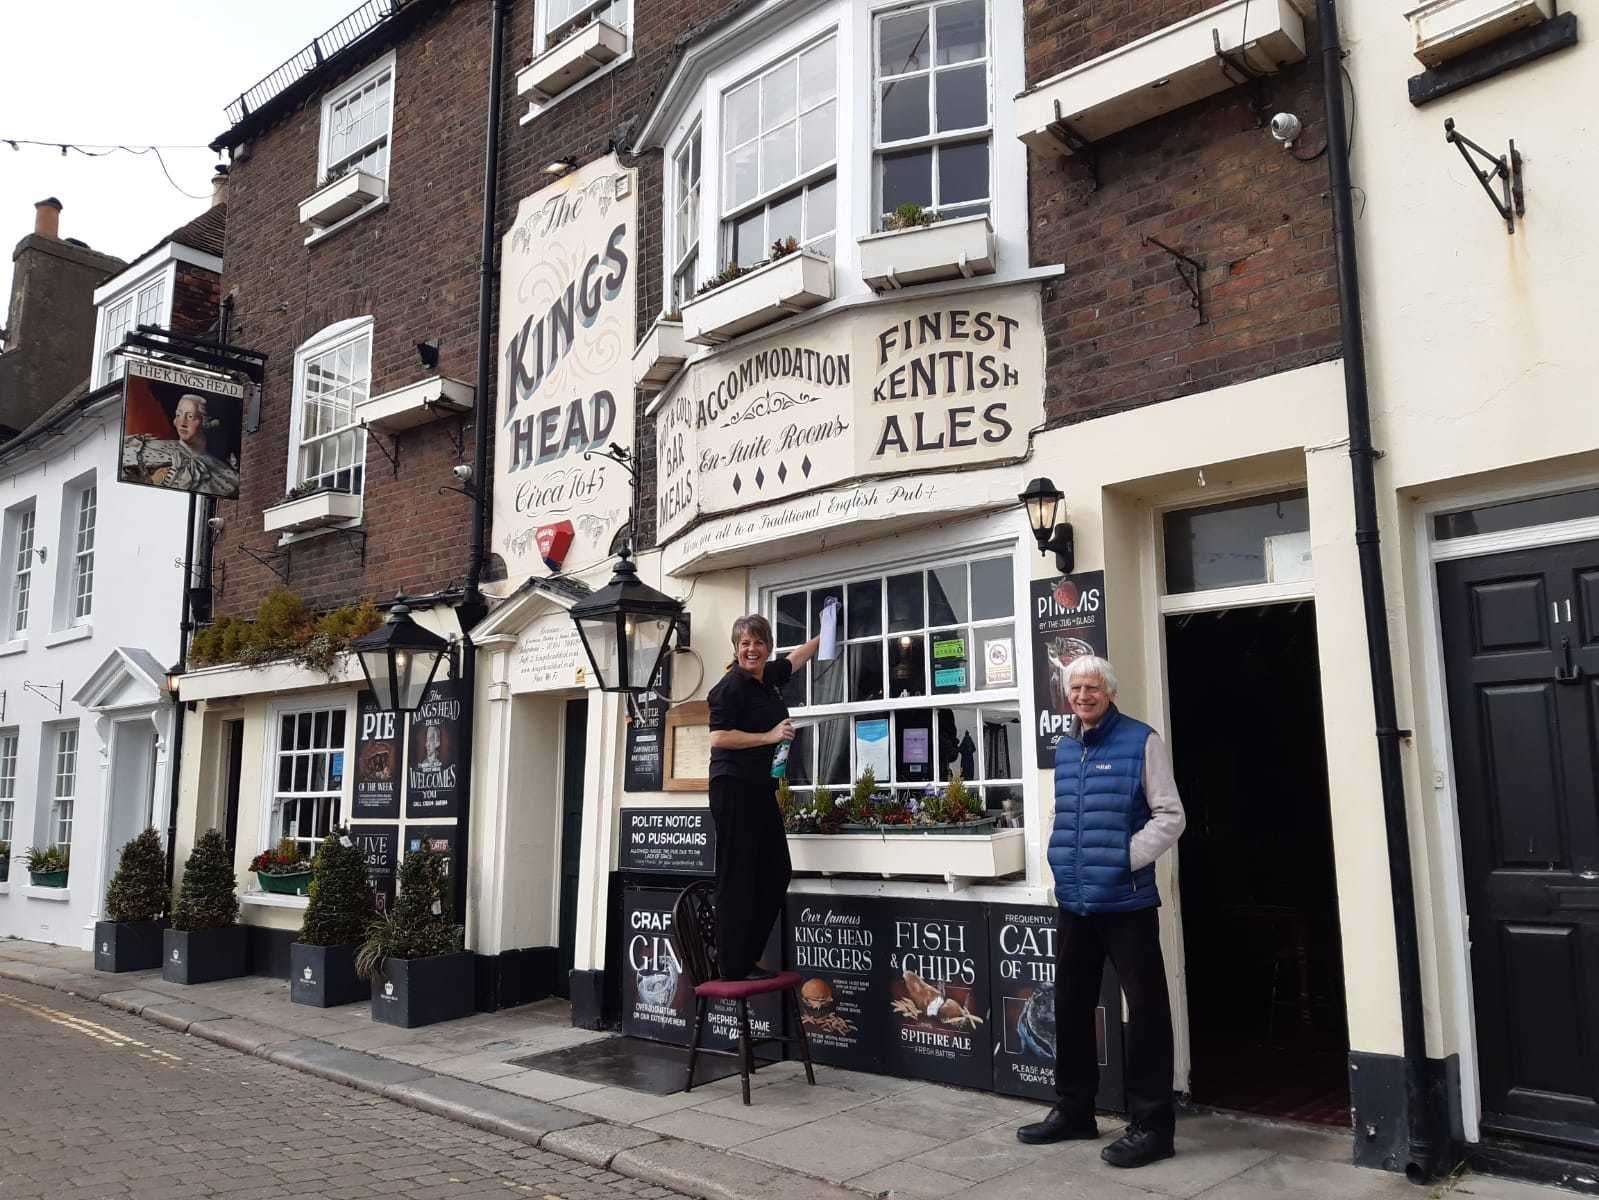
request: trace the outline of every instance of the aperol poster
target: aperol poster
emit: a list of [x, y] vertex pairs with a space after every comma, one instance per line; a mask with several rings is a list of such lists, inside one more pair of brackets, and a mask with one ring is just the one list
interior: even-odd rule
[[1034, 664], [1035, 718], [1039, 768], [1053, 768], [1055, 747], [1066, 730], [1070, 715], [1066, 692], [1066, 672], [1072, 660], [1085, 654], [1108, 656], [1103, 571], [1092, 571], [1032, 581], [1030, 593], [1030, 613]]

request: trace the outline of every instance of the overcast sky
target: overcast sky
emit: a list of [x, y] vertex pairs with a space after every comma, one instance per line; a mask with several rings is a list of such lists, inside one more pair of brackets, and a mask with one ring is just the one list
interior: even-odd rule
[[61, 234], [127, 260], [209, 206], [209, 182], [217, 156], [203, 147], [227, 127], [222, 106], [359, 5], [359, 0], [117, 0], [2, 0], [4, 33], [0, 37], [0, 139], [200, 146], [162, 153], [182, 194], [167, 182], [154, 155], [135, 156], [119, 152], [95, 159], [53, 148], [0, 146], [0, 298], [0, 322], [9, 304], [13, 248], [33, 228], [34, 202], [52, 195], [62, 201]]

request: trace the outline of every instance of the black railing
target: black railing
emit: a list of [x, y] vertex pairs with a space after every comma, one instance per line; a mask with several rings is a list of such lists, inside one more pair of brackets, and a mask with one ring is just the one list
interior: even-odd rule
[[366, 0], [359, 7], [312, 41], [226, 106], [225, 111], [230, 123], [235, 125], [318, 67], [328, 58], [345, 49], [392, 17], [405, 6], [408, 0]]

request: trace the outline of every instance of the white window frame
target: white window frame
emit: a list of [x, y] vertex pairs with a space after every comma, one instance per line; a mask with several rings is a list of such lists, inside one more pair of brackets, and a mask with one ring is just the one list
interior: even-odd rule
[[322, 96], [318, 138], [318, 158], [316, 188], [325, 187], [327, 172], [332, 165], [360, 158], [360, 154], [350, 153], [332, 161], [329, 156], [332, 131], [332, 115], [335, 108], [387, 75], [389, 79], [388, 119], [382, 137], [374, 138], [363, 146], [362, 153], [381, 142], [385, 147], [383, 171], [366, 171], [372, 176], [385, 180], [385, 197], [392, 167], [394, 111], [397, 95], [396, 55], [392, 51]]
[[[348, 821], [352, 800], [352, 769], [356, 716], [354, 696], [324, 696], [274, 704], [269, 709], [264, 748], [262, 799], [258, 851], [274, 848], [283, 838], [280, 803], [287, 800], [297, 803], [331, 801], [333, 806], [327, 822], [328, 829]], [[278, 786], [280, 761], [285, 754], [295, 758], [329, 755], [327, 769], [331, 770], [331, 755], [341, 755], [341, 781], [337, 790], [331, 788], [281, 791]], [[314, 728], [315, 716], [320, 713], [329, 714], [329, 740], [327, 746], [284, 750], [281, 744], [284, 719], [309, 715]], [[343, 714], [343, 740], [335, 744], [331, 738], [332, 713]], [[295, 837], [296, 842], [314, 854], [319, 838], [308, 835]], [[318, 823], [313, 815], [311, 829], [315, 829]]]
[[[537, 18], [533, 54], [535, 58], [558, 45], [587, 25], [588, 21], [578, 22], [586, 14], [592, 14], [593, 21], [603, 21], [624, 34], [628, 41], [628, 54], [632, 48], [632, 32], [634, 11], [640, 0], [578, 0], [573, 6], [573, 12], [560, 23], [553, 26], [550, 22], [554, 7], [550, 0], [541, 0], [537, 5]], [[613, 19], [617, 6], [625, 10], [620, 22]], [[582, 87], [580, 82], [572, 91]]]
[[97, 483], [92, 475], [87, 483], [76, 490], [73, 503], [64, 515], [73, 520], [71, 540], [63, 536], [62, 546], [71, 545], [70, 584], [64, 599], [69, 607], [68, 624], [75, 626], [89, 623], [93, 610], [95, 562], [95, 541], [98, 504]]
[[[112, 293], [97, 292], [96, 353], [92, 371], [91, 386], [96, 389], [121, 379], [125, 372], [125, 359], [110, 352], [122, 343], [125, 335], [142, 323], [169, 327], [178, 262], [176, 256], [159, 256], [151, 269], [145, 270]], [[126, 324], [118, 312], [126, 306]]]
[[335, 436], [353, 430], [357, 448], [354, 463], [361, 469], [362, 486], [351, 493], [364, 499], [366, 452], [366, 434], [357, 411], [361, 400], [372, 394], [372, 354], [375, 326], [373, 316], [363, 316], [338, 322], [324, 328], [298, 347], [295, 353], [293, 395], [289, 433], [285, 491], [292, 489], [301, 482], [299, 463], [302, 440], [303, 411], [307, 392], [307, 369], [311, 360], [362, 340], [366, 340], [368, 353], [368, 371], [364, 395], [352, 402], [352, 421], [333, 434], [318, 437]]
[[[701, 125], [697, 120], [690, 131], [681, 141], [669, 160], [668, 170], [673, 194], [669, 200], [668, 251], [670, 271], [667, 277], [668, 296], [663, 312], [679, 312], [683, 302], [693, 298], [703, 274], [701, 248], [701, 213], [703, 197], [704, 161]], [[684, 187], [681, 163], [685, 156], [698, 157], [699, 168], [688, 188]], [[689, 239], [688, 248], [679, 255], [676, 248], [679, 241]]]
[[5, 574], [3, 629], [7, 640], [25, 639], [39, 607], [37, 545], [37, 524], [38, 512], [36, 500], [13, 507], [6, 512], [2, 564]]
[[42, 844], [46, 846], [60, 846], [70, 850], [80, 761], [80, 733], [77, 721], [65, 725], [45, 726], [50, 738], [48, 764], [50, 784], [50, 801]]
[[[545, 102], [531, 101], [527, 111], [519, 120], [519, 124], [524, 125], [573, 96], [581, 93], [589, 86], [632, 61], [634, 57], [634, 39], [633, 32], [637, 5], [648, 0], [628, 0], [625, 24], [615, 27], [624, 35], [626, 49], [613, 60]], [[536, 6], [534, 31], [530, 57], [535, 60], [561, 42], [550, 43], [549, 6], [544, 0], [539, 0]], [[591, 10], [601, 7], [608, 0], [596, 0]]]
[[14, 726], [0, 730], [0, 842], [12, 843], [14, 829], [16, 781], [20, 743], [20, 729]]

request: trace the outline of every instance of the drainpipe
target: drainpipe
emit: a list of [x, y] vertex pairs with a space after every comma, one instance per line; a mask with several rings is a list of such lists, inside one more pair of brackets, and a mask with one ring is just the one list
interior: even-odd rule
[[476, 696], [476, 656], [469, 630], [481, 619], [485, 608], [480, 588], [485, 545], [489, 491], [487, 445], [492, 397], [489, 389], [493, 348], [493, 305], [500, 122], [502, 105], [504, 27], [511, 0], [492, 0], [488, 109], [485, 133], [485, 164], [479, 274], [478, 345], [473, 414], [473, 522], [464, 596], [458, 611], [461, 628], [461, 683], [467, 699], [462, 734], [464, 778], [460, 787], [461, 802], [457, 826], [457, 859], [454, 883], [454, 910], [464, 925], [466, 916]]
[[1436, 1171], [1438, 1154], [1428, 1076], [1414, 881], [1412, 872], [1391, 651], [1377, 509], [1365, 353], [1350, 180], [1347, 125], [1342, 84], [1342, 55], [1335, 0], [1317, 0], [1329, 152], [1328, 156], [1343, 337], [1343, 357], [1355, 515], [1355, 531], [1368, 648], [1393, 907], [1400, 995], [1408, 1146], [1405, 1174], [1412, 1182], [1425, 1183]]

